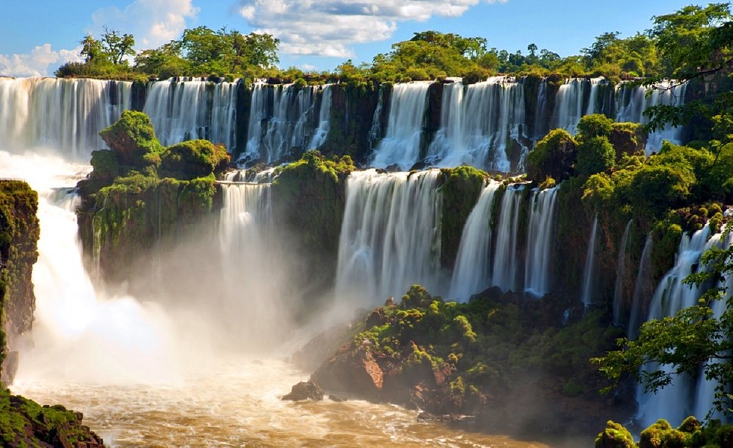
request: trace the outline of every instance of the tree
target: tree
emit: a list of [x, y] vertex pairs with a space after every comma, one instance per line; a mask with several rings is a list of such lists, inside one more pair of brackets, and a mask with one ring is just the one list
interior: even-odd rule
[[94, 38], [91, 34], [87, 34], [80, 42], [82, 44], [82, 48], [80, 54], [85, 60], [85, 64], [90, 65], [96, 63], [105, 58], [106, 56], [103, 49], [102, 43]]
[[[668, 385], [679, 375], [688, 375], [695, 379], [701, 375], [716, 382], [716, 399], [712, 409], [723, 410], [730, 406], [731, 400], [726, 388], [733, 383], [733, 308], [733, 299], [721, 282], [726, 276], [733, 275], [733, 245], [726, 248], [713, 247], [702, 255], [701, 263], [706, 267], [683, 280], [690, 285], [714, 285], [701, 295], [697, 305], [682, 310], [672, 316], [646, 322], [641, 327], [638, 339], [633, 341], [623, 338], [618, 340], [619, 350], [610, 352], [606, 356], [592, 359], [613, 383], [605, 392], [616, 386], [624, 375], [629, 375], [643, 386], [646, 391], [656, 391]], [[710, 307], [715, 301], [726, 301], [725, 310], [717, 317]], [[725, 235], [730, 232], [733, 224], [727, 223]]]
[[123, 63], [126, 56], [135, 56], [134, 46], [135, 42], [134, 37], [130, 34], [126, 34], [120, 35], [118, 31], [114, 30], [110, 30], [105, 27], [102, 37], [101, 45], [104, 51], [113, 64], [118, 65]]
[[[703, 7], [691, 5], [683, 8], [675, 13], [654, 17], [654, 26], [648, 33], [655, 43], [663, 68], [661, 76], [677, 80], [677, 83], [686, 83], [694, 79], [713, 75], [728, 74], [733, 66], [733, 15], [729, 12], [729, 3], [717, 3]], [[707, 98], [686, 103], [682, 107], [661, 105], [647, 108], [645, 115], [649, 117], [648, 130], [660, 129], [669, 124], [677, 126], [686, 124], [692, 120], [706, 120], [710, 123], [711, 117], [721, 114], [727, 114], [733, 101], [733, 96], [729, 93]], [[652, 85], [660, 78], [649, 78], [645, 84]]]

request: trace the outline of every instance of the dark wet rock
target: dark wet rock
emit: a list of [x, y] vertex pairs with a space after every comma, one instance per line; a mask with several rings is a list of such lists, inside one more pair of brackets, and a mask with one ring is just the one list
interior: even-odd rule
[[324, 394], [324, 390], [313, 381], [309, 381], [305, 382], [300, 382], [293, 386], [290, 393], [282, 397], [282, 400], [300, 401], [305, 400], [312, 400], [319, 401], [323, 400]]

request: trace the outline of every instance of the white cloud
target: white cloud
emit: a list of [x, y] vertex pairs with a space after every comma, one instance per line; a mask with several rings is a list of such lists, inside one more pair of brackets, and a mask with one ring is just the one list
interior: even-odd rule
[[111, 30], [116, 30], [123, 34], [131, 34], [135, 37], [137, 49], [155, 48], [174, 39], [179, 39], [186, 26], [186, 20], [195, 18], [199, 12], [198, 8], [194, 7], [191, 0], [135, 0], [122, 9], [115, 6], [100, 9], [92, 14], [92, 25], [86, 30], [99, 38], [105, 27]]
[[35, 47], [30, 53], [26, 54], [0, 55], [0, 75], [20, 77], [48, 76], [59, 66], [67, 62], [78, 61], [82, 61], [78, 54], [80, 49], [54, 51], [49, 43]]
[[[377, 0], [369, 2], [354, 0], [239, 0], [237, 11], [257, 31], [271, 34], [281, 40], [280, 51], [285, 54], [334, 56], [343, 58], [354, 56], [349, 45], [385, 40], [392, 36], [399, 22], [412, 21], [425, 21], [434, 16], [457, 17], [465, 13], [469, 8], [478, 4], [480, 0], [403, 0], [399, 2], [392, 0]], [[507, 0], [484, 0], [488, 3], [506, 3]]]

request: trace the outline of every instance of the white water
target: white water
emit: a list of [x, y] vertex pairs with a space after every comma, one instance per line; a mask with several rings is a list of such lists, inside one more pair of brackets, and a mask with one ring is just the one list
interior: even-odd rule
[[550, 291], [551, 283], [551, 274], [550, 270], [553, 260], [551, 256], [554, 245], [554, 234], [556, 203], [558, 187], [540, 191], [536, 190], [532, 193], [527, 242], [524, 289], [538, 298]]
[[497, 227], [497, 240], [494, 255], [491, 282], [493, 286], [497, 286], [504, 291], [517, 291], [517, 271], [518, 263], [516, 259], [519, 215], [524, 185], [520, 184], [512, 184], [507, 187], [502, 199]]
[[595, 252], [598, 220], [597, 215], [595, 215], [590, 234], [584, 269], [581, 300], [587, 310], [594, 300], [593, 288]]
[[625, 228], [619, 247], [619, 254], [616, 271], [617, 275], [614, 292], [613, 311], [613, 321], [616, 326], [621, 325], [621, 318], [623, 303], [623, 281], [627, 256], [627, 246], [628, 238], [633, 220], [629, 220]]
[[639, 328], [646, 313], [645, 301], [644, 296], [649, 297], [654, 293], [645, 294], [644, 287], [646, 280], [650, 274], [651, 264], [651, 253], [653, 245], [652, 233], [648, 233], [639, 263], [639, 269], [635, 284], [634, 295], [632, 301], [632, 306], [629, 320], [628, 331], [629, 339], [635, 340], [638, 335]]
[[149, 83], [145, 105], [143, 111], [148, 114], [154, 126], [157, 138], [165, 146], [193, 139], [207, 139], [215, 143], [224, 143], [230, 152], [236, 147], [236, 135], [235, 128], [237, 84], [225, 82], [215, 83], [202, 80], [180, 80], [172, 78], [168, 80]]
[[[240, 157], [240, 161], [246, 162], [250, 160], [259, 159], [269, 164], [291, 156], [293, 149], [306, 150], [318, 126], [318, 116], [315, 111], [315, 99], [318, 86], [311, 86], [300, 88], [293, 84], [274, 86], [258, 83], [253, 86], [246, 151]], [[324, 91], [324, 101], [326, 95]]]
[[[572, 78], [567, 80], [558, 90], [555, 101], [555, 110], [553, 116], [554, 128], [562, 128], [574, 135], [577, 131], [577, 126], [582, 116], [598, 112], [598, 91], [604, 82], [604, 78], [593, 78], [589, 80], [581, 78]], [[588, 102], [584, 104], [585, 92], [589, 90]]]
[[469, 215], [465, 224], [462, 234], [452, 278], [449, 297], [454, 300], [467, 301], [472, 295], [482, 291], [491, 285], [491, 243], [492, 229], [490, 223], [495, 194], [501, 184], [497, 182], [490, 181], [482, 190], [479, 199]]
[[332, 100], [332, 92], [331, 85], [325, 85], [321, 91], [321, 102], [318, 121], [318, 126], [308, 146], [309, 149], [316, 149], [322, 146], [325, 142], [330, 129], [330, 115]]
[[401, 297], [412, 284], [421, 284], [434, 294], [439, 294], [440, 224], [441, 197], [436, 188], [439, 171], [434, 170], [412, 173], [403, 172], [382, 174], [372, 170], [351, 173], [347, 179], [345, 213], [340, 235], [336, 287], [336, 297], [349, 303], [364, 306], [382, 303], [390, 296]]
[[411, 82], [411, 83], [394, 84], [390, 104], [389, 118], [385, 136], [375, 148], [370, 166], [380, 168], [396, 165], [401, 170], [409, 170], [415, 163], [419, 161], [421, 141], [427, 104], [427, 95], [430, 82]]
[[98, 135], [99, 131], [115, 122], [123, 111], [130, 108], [131, 83], [83, 79], [21, 78], [0, 78], [0, 132], [3, 148], [36, 148], [42, 146], [53, 147], [70, 159], [88, 161], [92, 150], [105, 147], [104, 143]]
[[[663, 105], [674, 105], [678, 106], [683, 104], [687, 84], [680, 85], [673, 85], [668, 82], [664, 82], [652, 87], [646, 87], [640, 86], [630, 87], [625, 84], [619, 84], [616, 89], [616, 121], [623, 122], [648, 123], [648, 119], [643, 114], [644, 110], [652, 106]], [[675, 128], [668, 125], [664, 129], [653, 132], [647, 138], [646, 155], [659, 151], [665, 139], [679, 145], [682, 135], [682, 127]]]
[[441, 126], [428, 150], [427, 161], [441, 167], [453, 167], [466, 164], [493, 171], [510, 172], [512, 168], [506, 151], [513, 145], [521, 145], [520, 139], [525, 125], [524, 89], [522, 85], [515, 82], [512, 78], [493, 77], [486, 81], [464, 86], [460, 81], [444, 85], [442, 99]]
[[[660, 319], [664, 317], [673, 315], [682, 309], [695, 305], [703, 290], [695, 286], [682, 283], [687, 276], [696, 271], [702, 253], [713, 245], [717, 243], [718, 238], [708, 239], [710, 235], [710, 227], [706, 226], [691, 236], [684, 234], [680, 243], [674, 267], [669, 271], [658, 285], [651, 303], [648, 319]], [[673, 382], [655, 393], [645, 393], [641, 387], [637, 390], [637, 400], [640, 405], [635, 419], [645, 427], [653, 423], [660, 418], [666, 419], [675, 427], [681, 423], [683, 419], [690, 415], [694, 415], [699, 419], [704, 419], [707, 409], [701, 410], [696, 408], [692, 393], [695, 387], [690, 378], [686, 377], [676, 377]], [[669, 371], [667, 366], [661, 366], [665, 371]]]

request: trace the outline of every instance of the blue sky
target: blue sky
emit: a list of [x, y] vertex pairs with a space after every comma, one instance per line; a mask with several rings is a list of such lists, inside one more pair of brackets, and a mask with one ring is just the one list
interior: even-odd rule
[[624, 38], [651, 28], [652, 16], [672, 13], [689, 4], [706, 4], [680, 0], [398, 0], [357, 1], [351, 0], [225, 0], [213, 1], [191, 0], [76, 0], [72, 2], [53, 0], [6, 1], [0, 7], [0, 76], [48, 76], [64, 62], [78, 59], [79, 42], [88, 32], [99, 37], [104, 27], [135, 35], [138, 50], [156, 47], [180, 36], [184, 29], [204, 25], [216, 30], [224, 26], [244, 32], [269, 32], [281, 40], [279, 53], [282, 67], [294, 66], [311, 70], [330, 70], [349, 58], [356, 63], [370, 62], [375, 54], [389, 51], [392, 43], [408, 39], [416, 32], [430, 30], [455, 33], [468, 37], [485, 37], [488, 47], [525, 52], [530, 42], [564, 56], [576, 54], [593, 43], [596, 36], [608, 31], [619, 31]]

